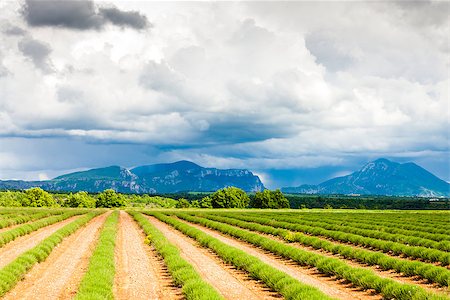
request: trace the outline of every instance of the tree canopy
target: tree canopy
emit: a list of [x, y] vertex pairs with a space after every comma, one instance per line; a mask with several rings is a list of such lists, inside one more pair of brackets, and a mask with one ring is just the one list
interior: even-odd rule
[[57, 205], [51, 194], [45, 191], [40, 188], [31, 188], [26, 190], [25, 191], [25, 198], [23, 199], [24, 203], [22, 203], [22, 206], [37, 207], [48, 207]]
[[290, 208], [289, 202], [280, 190], [274, 190], [276, 191], [265, 190], [261, 192], [257, 192], [251, 199], [251, 207], [258, 208], [269, 208], [273, 209], [286, 208]]
[[210, 196], [211, 202], [213, 208], [244, 208], [248, 207], [250, 199], [246, 193], [242, 190], [238, 188], [234, 187], [228, 187], [217, 191]]
[[87, 192], [81, 191], [74, 194], [70, 193], [67, 199], [64, 204], [66, 207], [87, 208], [95, 208], [96, 206], [96, 199], [90, 196]]
[[115, 207], [122, 207], [126, 206], [127, 203], [125, 197], [121, 194], [116, 193], [113, 189], [107, 189], [98, 195], [98, 198], [96, 203], [96, 207], [110, 208]]

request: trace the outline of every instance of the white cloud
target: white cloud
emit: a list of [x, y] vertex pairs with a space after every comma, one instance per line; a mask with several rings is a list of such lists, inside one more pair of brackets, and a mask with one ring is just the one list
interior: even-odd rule
[[[23, 28], [25, 36], [7, 34], [1, 29], [2, 43], [0, 47], [0, 136], [11, 136], [68, 138], [93, 143], [135, 143], [160, 147], [160, 159], [191, 158], [208, 165], [263, 168], [312, 167], [347, 163], [349, 154], [368, 156], [374, 153], [390, 153], [394, 155], [406, 152], [448, 151], [449, 104], [448, 85], [449, 51], [448, 46], [449, 20], [442, 17], [443, 6], [433, 2], [418, 8], [382, 2], [378, 3], [343, 2], [333, 3], [296, 2], [276, 3], [251, 2], [243, 3], [184, 3], [118, 2], [114, 4], [122, 11], [137, 11], [154, 25], [150, 30], [142, 31], [105, 25], [100, 30], [79, 31], [61, 27], [29, 27], [19, 12], [20, 4], [3, 1], [0, 26]], [[33, 56], [22, 44], [27, 41], [38, 41], [38, 57]], [[39, 70], [47, 67], [53, 70], [44, 74]]]

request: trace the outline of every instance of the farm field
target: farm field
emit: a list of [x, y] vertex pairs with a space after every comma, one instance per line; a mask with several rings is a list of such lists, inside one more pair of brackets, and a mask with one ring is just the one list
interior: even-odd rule
[[450, 216], [448, 212], [426, 211], [283, 210], [234, 209], [230, 210], [196, 209], [172, 209], [136, 210], [0, 208], [0, 298], [7, 299], [276, 299], [450, 299]]

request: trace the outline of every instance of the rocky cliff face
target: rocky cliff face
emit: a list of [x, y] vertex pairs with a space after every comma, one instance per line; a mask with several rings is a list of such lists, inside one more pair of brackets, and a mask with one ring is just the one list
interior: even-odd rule
[[150, 165], [137, 167], [130, 170], [117, 166], [95, 169], [63, 175], [47, 181], [0, 181], [0, 189], [23, 189], [38, 186], [51, 191], [65, 191], [69, 192], [80, 191], [99, 192], [105, 189], [111, 188], [119, 192], [128, 193], [172, 193], [184, 191], [213, 191], [228, 186], [234, 186], [242, 189], [246, 191], [258, 191], [264, 189], [264, 187], [258, 176], [247, 170], [237, 169], [222, 170], [213, 168], [204, 168], [191, 162], [186, 161], [174, 162], [176, 163]]

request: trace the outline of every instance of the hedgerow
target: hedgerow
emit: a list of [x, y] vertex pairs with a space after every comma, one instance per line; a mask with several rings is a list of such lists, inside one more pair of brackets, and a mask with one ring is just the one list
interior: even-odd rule
[[86, 215], [79, 218], [61, 228], [42, 241], [36, 246], [20, 255], [13, 261], [1, 269], [0, 270], [0, 296], [2, 296], [16, 285], [33, 266], [37, 263], [43, 262], [49, 255], [54, 248], [66, 237], [70, 235], [100, 213], [101, 212], [91, 212]]
[[331, 276], [335, 276], [339, 279], [346, 279], [354, 285], [366, 289], [373, 289], [388, 299], [408, 300], [415, 299], [448, 299], [446, 296], [433, 294], [416, 285], [403, 284], [388, 278], [382, 278], [376, 275], [373, 271], [360, 268], [352, 267], [343, 261], [337, 258], [331, 258], [318, 254], [302, 250], [296, 247], [241, 229], [222, 223], [181, 213], [175, 213], [176, 216], [190, 222], [197, 223], [210, 228], [240, 239], [285, 258], [291, 259], [296, 262], [302, 265], [314, 267], [323, 273]]
[[289, 275], [263, 262], [259, 259], [237, 248], [230, 246], [191, 226], [174, 218], [170, 218], [164, 214], [145, 212], [172, 226], [186, 235], [193, 238], [203, 246], [211, 249], [227, 263], [232, 264], [238, 268], [247, 271], [253, 277], [264, 282], [267, 286], [281, 294], [286, 299], [298, 299], [307, 300], [332, 299], [324, 294], [318, 289], [300, 282]]
[[163, 234], [152, 225], [141, 213], [130, 211], [129, 213], [139, 224], [147, 235], [147, 243], [152, 245], [163, 258], [168, 270], [177, 286], [181, 287], [184, 294], [188, 300], [221, 300], [223, 298], [213, 287], [206, 283], [193, 267], [180, 256], [179, 249], [168, 241]]
[[119, 217], [119, 211], [113, 211], [107, 218], [101, 230], [98, 243], [90, 259], [88, 269], [81, 282], [75, 299], [114, 299], [113, 292], [113, 287], [115, 272], [115, 268], [114, 253], [117, 229]]

